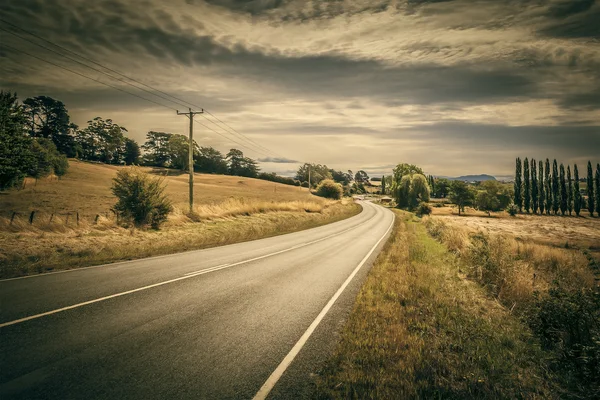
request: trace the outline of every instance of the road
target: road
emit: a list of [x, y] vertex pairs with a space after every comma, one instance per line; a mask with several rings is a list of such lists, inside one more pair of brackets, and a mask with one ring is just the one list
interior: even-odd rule
[[368, 202], [361, 202], [364, 210], [353, 218], [301, 232], [227, 246], [63, 272], [0, 281], [0, 399], [171, 399], [310, 398], [314, 389], [314, 376], [335, 347], [338, 334], [370, 265], [384, 243], [393, 223], [393, 212]]

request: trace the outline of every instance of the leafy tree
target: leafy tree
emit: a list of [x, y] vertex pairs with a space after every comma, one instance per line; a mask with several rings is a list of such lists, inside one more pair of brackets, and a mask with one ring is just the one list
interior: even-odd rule
[[475, 193], [467, 183], [463, 181], [454, 181], [451, 183], [449, 197], [452, 202], [457, 205], [459, 212], [460, 216], [462, 211], [463, 213], [466, 206], [473, 204], [475, 197]]
[[435, 179], [435, 197], [441, 198], [445, 198], [448, 196], [450, 187], [450, 182], [448, 179], [444, 178], [439, 178]]
[[522, 168], [521, 159], [517, 157], [516, 162], [515, 174], [514, 187], [514, 203], [518, 208], [521, 213], [523, 205], [522, 188]]
[[330, 173], [333, 180], [338, 183], [342, 184], [343, 186], [347, 186], [352, 180], [352, 176], [347, 173], [342, 171], [338, 171], [331, 169], [330, 168]]
[[430, 189], [426, 177], [422, 174], [414, 174], [412, 175], [406, 175], [402, 177], [400, 184], [395, 192], [396, 202], [398, 207], [411, 209], [411, 210], [418, 206], [419, 203], [424, 202], [428, 202], [430, 198]]
[[112, 190], [113, 194], [117, 197], [118, 201], [112, 209], [125, 219], [132, 222], [137, 226], [151, 225], [153, 229], [158, 229], [162, 223], [166, 220], [173, 208], [170, 201], [164, 193], [163, 178], [152, 177], [135, 167], [118, 170], [116, 177], [113, 179]]
[[254, 178], [258, 176], [259, 169], [256, 162], [250, 158], [244, 156], [242, 151], [237, 149], [231, 149], [226, 156], [228, 163], [228, 170], [230, 175], [249, 177], [254, 177]]
[[524, 161], [523, 170], [523, 187], [524, 207], [526, 212], [529, 213], [531, 206], [531, 186], [529, 166], [529, 161], [527, 156]]
[[579, 216], [582, 208], [582, 199], [580, 190], [579, 177], [578, 168], [576, 163], [574, 166], [574, 185], [573, 189], [574, 205], [574, 210], [577, 216]]
[[545, 184], [546, 207], [546, 212], [548, 215], [551, 213], [553, 196], [552, 195], [552, 188], [550, 176], [550, 163], [548, 157], [545, 162], [545, 173], [544, 171], [545, 176], [544, 180]]
[[218, 174], [226, 174], [228, 171], [228, 167], [225, 158], [221, 152], [211, 147], [200, 147], [198, 153], [195, 157], [195, 167], [197, 171], [205, 173]]
[[537, 171], [537, 164], [535, 159], [532, 159], [531, 162], [531, 200], [532, 210], [534, 214], [537, 214], [538, 206], [538, 194]]
[[140, 147], [137, 142], [129, 138], [125, 138], [125, 145], [124, 160], [126, 165], [132, 165], [139, 164], [141, 155]]
[[[309, 181], [309, 168], [310, 170], [310, 186], [312, 187], [320, 182], [325, 179], [333, 179], [331, 171], [326, 165], [304, 163], [306, 164], [301, 165], [296, 173], [296, 179], [302, 182]], [[350, 177], [352, 172], [353, 171], [349, 171]]]
[[76, 130], [76, 126], [70, 122], [70, 117], [66, 108], [62, 102], [47, 96], [36, 96], [38, 97], [28, 98], [23, 102], [27, 119], [27, 125], [31, 136], [50, 139], [56, 146], [58, 151], [71, 157], [75, 155], [75, 148], [74, 137], [72, 133]]
[[555, 158], [553, 162], [552, 177], [552, 210], [556, 216], [560, 208], [560, 196], [559, 181], [558, 166]]
[[506, 186], [499, 182], [490, 180], [482, 182], [479, 187], [480, 189], [475, 198], [475, 205], [477, 209], [487, 212], [489, 216], [491, 211], [499, 211], [508, 207], [511, 202], [512, 195]]
[[342, 185], [330, 179], [325, 179], [320, 182], [316, 189], [316, 194], [319, 196], [332, 199], [336, 199], [336, 200], [341, 198], [343, 194], [343, 189]]
[[595, 174], [595, 194], [596, 212], [597, 210], [599, 217], [600, 215], [600, 163], [597, 163]]
[[396, 200], [397, 205], [400, 207], [407, 207], [409, 204], [401, 205], [402, 199], [406, 199], [408, 192], [404, 193], [402, 192], [407, 188], [403, 188], [402, 179], [405, 176], [411, 176], [415, 174], [423, 175], [423, 170], [415, 165], [411, 164], [404, 163], [400, 163], [395, 167], [393, 171], [392, 182], [390, 189], [393, 196]]
[[116, 124], [110, 119], [105, 120], [100, 117], [97, 117], [88, 122], [88, 126], [83, 130], [78, 132], [76, 139], [82, 151], [82, 158], [107, 163], [117, 164], [124, 161], [125, 147], [125, 135], [127, 129]]
[[411, 179], [411, 175], [404, 175], [401, 179], [399, 184], [395, 186], [394, 191], [394, 195], [396, 203], [399, 208], [406, 208], [410, 207], [411, 202], [410, 201], [410, 193]]
[[568, 182], [567, 191], [567, 208], [570, 216], [571, 214], [572, 216], [573, 206], [573, 184], [572, 179], [571, 170], [570, 166], [567, 166], [567, 184]]
[[362, 170], [358, 170], [354, 177], [355, 182], [364, 184], [369, 185], [370, 183], [368, 174], [364, 171]]
[[144, 164], [152, 166], [165, 167], [170, 163], [170, 157], [168, 145], [169, 138], [173, 135], [170, 133], [150, 131], [146, 136], [146, 142], [141, 146], [145, 153], [143, 158]]
[[561, 162], [560, 167], [560, 181], [559, 185], [560, 197], [560, 210], [563, 217], [566, 212], [568, 207], [567, 203], [568, 199], [567, 189], [565, 177], [565, 169], [563, 164]]
[[188, 170], [189, 158], [189, 141], [187, 137], [183, 135], [179, 134], [172, 134], [169, 138], [167, 142], [167, 152], [169, 156], [169, 160], [168, 167], [177, 169], [182, 170]]
[[593, 216], [595, 208], [594, 205], [595, 201], [594, 190], [594, 183], [592, 166], [591, 161], [588, 161], [587, 168], [587, 188], [588, 200], [587, 198], [588, 210], [591, 216]]
[[540, 160], [539, 162], [538, 179], [537, 183], [538, 187], [538, 198], [540, 214], [543, 214], [545, 209], [545, 198], [546, 194], [545, 192], [544, 173], [544, 166], [543, 161]]
[[36, 157], [32, 150], [33, 140], [26, 135], [26, 120], [23, 108], [17, 101], [17, 95], [9, 92], [0, 91], [0, 191], [21, 185], [28, 172], [35, 168], [36, 162]]

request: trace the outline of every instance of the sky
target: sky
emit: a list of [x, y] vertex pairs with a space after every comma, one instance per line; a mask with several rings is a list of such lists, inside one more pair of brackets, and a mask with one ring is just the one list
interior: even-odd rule
[[[566, 164], [600, 162], [600, 2], [592, 0], [370, 0], [97, 0], [4, 0], [0, 17], [11, 24], [2, 23], [0, 33], [0, 88], [17, 92], [20, 98], [47, 94], [65, 103], [74, 122], [81, 126], [94, 117], [109, 118], [128, 129], [130, 137], [142, 143], [148, 130], [187, 134], [189, 122], [174, 110], [186, 111], [187, 102], [206, 109], [212, 114], [197, 115], [194, 137], [200, 145], [214, 147], [224, 152], [233, 147], [258, 160], [263, 171], [291, 175], [301, 162], [321, 163], [340, 170], [364, 170], [372, 176], [387, 175], [398, 162], [415, 163], [432, 175], [455, 176], [467, 174], [512, 175], [515, 157], [554, 158]], [[103, 69], [74, 55], [81, 55], [143, 83], [144, 91], [81, 65], [73, 59]], [[179, 104], [168, 101], [167, 95], [177, 96]], [[40, 38], [74, 52], [67, 53]], [[71, 61], [55, 52], [70, 55]], [[30, 42], [40, 43], [55, 53]]]

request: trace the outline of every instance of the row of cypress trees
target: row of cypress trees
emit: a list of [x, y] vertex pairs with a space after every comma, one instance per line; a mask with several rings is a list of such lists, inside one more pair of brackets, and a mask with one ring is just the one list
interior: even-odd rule
[[596, 210], [600, 217], [600, 162], [596, 167], [595, 176], [590, 160], [587, 165], [587, 203], [582, 196], [579, 185], [579, 172], [576, 163], [573, 170], [574, 176], [571, 175], [571, 167], [567, 166], [565, 175], [565, 168], [563, 164], [558, 165], [556, 159], [553, 162], [551, 172], [549, 159], [537, 163], [535, 159], [529, 161], [527, 157], [522, 161], [517, 157], [514, 186], [514, 202], [521, 212], [534, 213], [559, 214], [559, 210], [562, 215], [568, 212], [571, 216], [573, 211], [579, 216], [581, 209], [586, 207], [592, 217]]

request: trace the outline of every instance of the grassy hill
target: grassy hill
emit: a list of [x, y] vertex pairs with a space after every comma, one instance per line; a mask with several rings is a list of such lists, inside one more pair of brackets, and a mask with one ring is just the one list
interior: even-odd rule
[[[0, 217], [9, 218], [15, 212], [25, 215], [34, 210], [44, 213], [70, 213], [79, 212], [82, 217], [92, 218], [97, 214], [104, 215], [116, 203], [116, 199], [112, 194], [110, 189], [112, 181], [119, 169], [124, 167], [71, 160], [69, 171], [61, 180], [50, 178], [38, 180], [28, 179], [25, 183], [25, 189], [0, 192]], [[196, 205], [216, 204], [233, 197], [251, 200], [265, 200], [275, 202], [304, 201], [322, 201], [303, 188], [261, 180], [234, 176], [203, 174], [195, 174], [194, 195]], [[165, 176], [166, 192], [176, 208], [187, 210], [188, 204], [188, 174], [173, 170], [143, 167], [143, 170], [158, 175]]]

